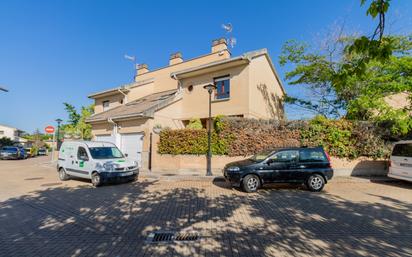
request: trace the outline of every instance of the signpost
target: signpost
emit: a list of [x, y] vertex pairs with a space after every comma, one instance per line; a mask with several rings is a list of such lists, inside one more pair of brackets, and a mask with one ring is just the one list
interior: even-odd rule
[[53, 163], [54, 159], [54, 152], [55, 146], [54, 148], [55, 142], [55, 134], [54, 132], [55, 130], [53, 126], [48, 126], [45, 128], [45, 132], [48, 134], [53, 134], [52, 149], [52, 158], [51, 160]]

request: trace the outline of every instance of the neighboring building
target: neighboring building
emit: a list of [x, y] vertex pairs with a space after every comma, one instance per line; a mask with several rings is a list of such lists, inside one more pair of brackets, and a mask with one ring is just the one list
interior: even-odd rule
[[151, 142], [151, 135], [154, 126], [159, 127], [184, 128], [192, 118], [200, 118], [205, 126], [208, 115], [208, 92], [202, 87], [207, 84], [213, 83], [218, 87], [213, 94], [212, 111], [213, 116], [220, 115], [264, 119], [284, 119], [283, 103], [284, 89], [266, 49], [249, 52], [232, 58], [225, 39], [213, 40], [211, 52], [202, 56], [187, 60], [183, 60], [181, 53], [171, 54], [168, 66], [150, 71], [145, 63], [138, 65], [134, 83], [89, 95], [95, 102], [95, 114], [87, 120], [92, 126], [92, 131], [96, 140], [114, 141], [128, 156], [140, 160], [144, 169], [148, 167], [149, 152], [150, 146], [157, 142]]
[[24, 133], [25, 132], [16, 128], [0, 124], [0, 138], [6, 137], [9, 138], [13, 141], [18, 144], [23, 144], [27, 142], [27, 140], [23, 138], [22, 137], [22, 136]]

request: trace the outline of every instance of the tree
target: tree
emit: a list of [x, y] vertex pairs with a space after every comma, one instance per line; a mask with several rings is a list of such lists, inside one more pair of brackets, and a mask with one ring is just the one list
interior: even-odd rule
[[94, 105], [86, 106], [81, 107], [80, 114], [72, 104], [64, 103], [66, 111], [68, 112], [69, 118], [69, 124], [62, 124], [61, 128], [65, 135], [68, 135], [72, 137], [79, 138], [86, 140], [90, 140], [92, 137], [91, 129], [91, 125], [86, 123], [86, 119], [92, 115], [94, 111]]
[[13, 140], [9, 139], [11, 138], [6, 137], [2, 137], [1, 139], [0, 137], [0, 147], [5, 146], [9, 146], [14, 144]]
[[384, 123], [390, 126], [391, 131], [395, 134], [405, 134], [412, 130], [412, 122], [410, 112], [410, 105], [402, 109], [396, 109], [388, 105], [385, 101], [386, 96], [402, 92], [412, 93], [412, 36], [384, 36], [392, 42], [393, 50], [391, 55], [384, 61], [376, 59], [363, 63], [362, 73], [352, 69], [353, 63], [357, 63], [364, 58], [362, 53], [353, 53], [346, 51], [348, 45], [351, 45], [355, 38], [347, 37], [339, 37], [334, 41], [329, 41], [328, 46], [323, 48], [319, 47], [311, 48], [306, 44], [293, 41], [289, 41], [284, 45], [280, 59], [280, 65], [291, 64], [292, 70], [286, 73], [285, 79], [292, 85], [304, 86], [310, 93], [310, 97], [305, 98], [292, 96], [286, 96], [286, 102], [308, 109], [315, 113], [334, 118], [346, 115], [348, 119], [369, 120], [382, 124]]

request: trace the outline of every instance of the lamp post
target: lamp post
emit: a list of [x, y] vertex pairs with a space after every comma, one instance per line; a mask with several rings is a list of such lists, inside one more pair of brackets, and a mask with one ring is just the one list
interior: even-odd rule
[[57, 141], [56, 139], [57, 143], [57, 149], [59, 152], [60, 148], [60, 125], [62, 121], [59, 117], [58, 119], [54, 120], [57, 122]]
[[203, 88], [207, 90], [209, 95], [209, 108], [208, 127], [208, 143], [207, 162], [207, 169], [206, 176], [212, 176], [211, 167], [211, 159], [212, 155], [211, 148], [211, 130], [212, 126], [211, 109], [212, 92], [216, 89], [216, 86], [212, 84], [207, 84], [209, 85], [205, 85]]
[[8, 92], [9, 91], [5, 88], [0, 86], [0, 91]]

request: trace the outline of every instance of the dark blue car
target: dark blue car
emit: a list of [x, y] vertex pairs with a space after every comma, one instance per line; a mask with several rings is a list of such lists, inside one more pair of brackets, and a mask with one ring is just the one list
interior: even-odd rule
[[326, 183], [334, 176], [329, 157], [322, 147], [316, 147], [314, 148], [286, 148], [268, 151], [244, 160], [227, 164], [224, 169], [224, 176], [234, 187], [241, 187], [247, 192], [254, 192], [264, 184], [271, 183], [304, 183], [310, 191], [321, 191]]
[[14, 146], [4, 146], [0, 151], [0, 159], [4, 160], [7, 159], [22, 159], [26, 158], [25, 152], [24, 149]]

